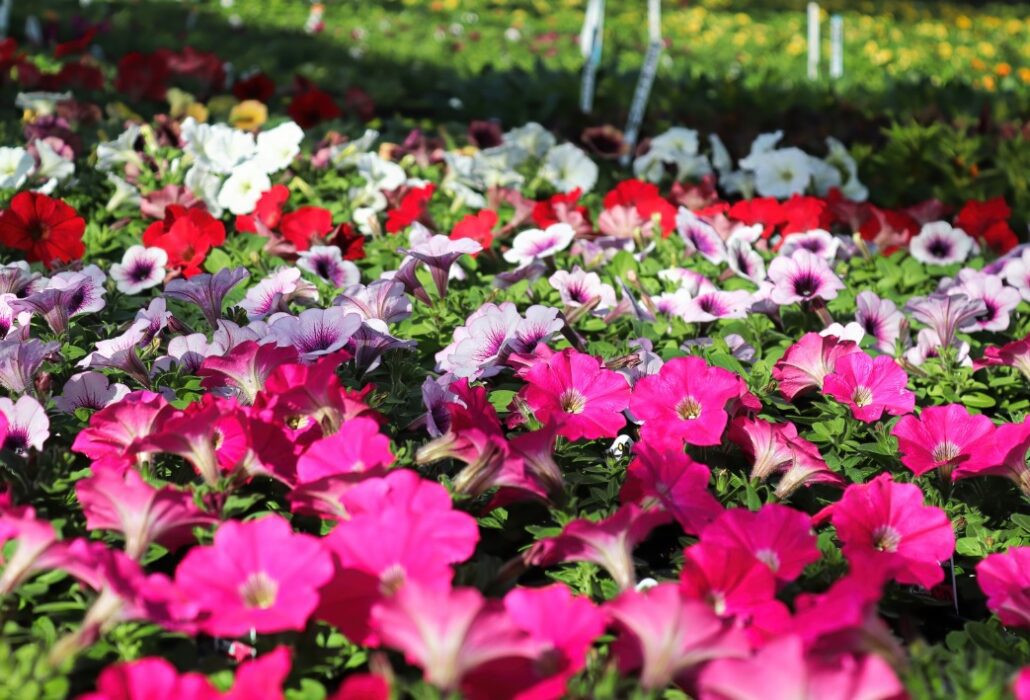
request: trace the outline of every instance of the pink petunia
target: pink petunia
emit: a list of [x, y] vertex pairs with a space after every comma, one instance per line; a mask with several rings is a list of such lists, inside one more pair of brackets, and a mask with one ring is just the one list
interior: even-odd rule
[[664, 364], [658, 374], [642, 377], [635, 386], [630, 404], [631, 413], [645, 422], [641, 430], [641, 438], [657, 445], [664, 444], [676, 446], [683, 441], [693, 445], [718, 445], [728, 420], [726, 404], [743, 393], [743, 384], [739, 377], [721, 368], [708, 366], [701, 357], [692, 356], [672, 359]]
[[954, 470], [958, 467], [973, 472], [987, 466], [991, 458], [991, 450], [987, 448], [993, 441], [995, 427], [990, 418], [983, 415], [973, 415], [963, 406], [956, 403], [943, 406], [931, 406], [924, 408], [918, 418], [912, 415], [903, 416], [893, 428], [892, 433], [898, 440], [901, 462], [918, 477], [938, 468], [945, 479], [950, 479]]
[[357, 473], [381, 476], [393, 463], [395, 458], [390, 449], [390, 439], [380, 432], [378, 423], [369, 417], [357, 417], [344, 423], [336, 433], [312, 442], [297, 462], [297, 474], [300, 482], [311, 482], [323, 478], [342, 474]]
[[838, 358], [848, 354], [862, 352], [853, 341], [842, 341], [832, 336], [822, 336], [817, 333], [811, 332], [806, 334], [786, 351], [782, 358], [776, 362], [772, 372], [773, 378], [777, 380], [781, 393], [790, 401], [802, 394], [822, 389], [825, 377], [833, 371]]
[[626, 422], [622, 413], [629, 405], [631, 390], [624, 376], [604, 367], [600, 359], [571, 349], [566, 349], [537, 362], [523, 375], [527, 383], [524, 393], [525, 401], [542, 423], [557, 422], [559, 434], [571, 440], [615, 437]]
[[842, 655], [831, 657], [808, 652], [798, 636], [785, 636], [764, 647], [753, 657], [744, 659], [723, 658], [714, 661], [701, 672], [699, 700], [900, 700], [907, 697], [904, 688], [886, 661], [875, 655]]
[[1005, 553], [990, 554], [976, 565], [976, 578], [981, 589], [988, 597], [987, 604], [990, 610], [995, 613], [1003, 624], [1014, 627], [1030, 628], [1030, 547], [1010, 547]]
[[854, 353], [838, 358], [832, 373], [826, 376], [823, 386], [824, 393], [849, 406], [855, 418], [869, 424], [880, 419], [884, 412], [894, 415], [903, 415], [912, 411], [915, 405], [915, 394], [906, 388], [908, 375], [892, 358], [883, 355], [873, 358], [864, 353]]
[[656, 503], [672, 515], [688, 534], [698, 534], [722, 512], [722, 505], [708, 489], [710, 470], [705, 466], [695, 462], [681, 450], [670, 450], [655, 447], [646, 442], [639, 442], [634, 447], [635, 457], [628, 466], [626, 478], [620, 493], [620, 500], [648, 507]]
[[680, 576], [680, 590], [686, 597], [704, 602], [719, 616], [743, 616], [774, 601], [776, 590], [776, 581], [769, 567], [755, 559], [750, 553], [738, 548], [729, 549], [700, 542], [685, 549], [683, 566]]
[[1026, 496], [1030, 497], [1030, 468], [1027, 464], [1027, 455], [1030, 450], [1030, 416], [1020, 423], [1006, 424], [997, 427], [993, 432], [993, 444], [982, 445], [977, 452], [977, 458], [967, 463], [959, 464], [952, 473], [953, 480], [982, 476], [998, 476], [1010, 479]]
[[945, 575], [939, 563], [949, 558], [954, 550], [955, 538], [951, 523], [946, 513], [939, 508], [923, 505], [923, 494], [917, 485], [896, 483], [889, 474], [882, 474], [868, 483], [849, 485], [840, 501], [830, 507], [832, 522], [843, 545], [843, 552], [853, 570], [861, 571], [868, 568], [884, 567], [899, 583], [916, 584], [929, 588], [941, 581]]
[[319, 601], [318, 589], [332, 577], [332, 558], [320, 541], [312, 536], [294, 533], [285, 519], [273, 515], [246, 522], [226, 521], [217, 529], [212, 546], [195, 547], [188, 552], [176, 569], [175, 584], [182, 593], [194, 599], [201, 609], [201, 629], [209, 634], [220, 636], [239, 636], [253, 629], [262, 634], [303, 629]]
[[699, 665], [716, 658], [747, 656], [749, 644], [743, 631], [718, 617], [706, 604], [685, 597], [675, 583], [662, 583], [643, 592], [628, 590], [606, 605], [619, 630], [619, 637], [612, 647], [623, 673], [640, 668], [640, 685], [647, 690], [659, 690], [678, 680], [682, 681], [685, 674]]
[[778, 579], [789, 581], [798, 577], [806, 566], [819, 560], [820, 555], [812, 529], [811, 519], [807, 514], [789, 507], [777, 504], [766, 504], [757, 512], [736, 508], [727, 510], [701, 533], [701, 541], [707, 545], [743, 551], [768, 567]]
[[221, 695], [204, 675], [193, 672], [180, 675], [170, 662], [162, 658], [151, 657], [111, 665], [104, 669], [98, 677], [96, 691], [79, 696], [79, 700], [170, 700], [188, 697], [192, 700], [219, 700]]
[[740, 416], [731, 421], [727, 436], [730, 441], [738, 445], [751, 460], [752, 464], [750, 478], [763, 481], [775, 472], [788, 466], [794, 457], [794, 452], [788, 441], [799, 436], [793, 423], [787, 422], [782, 424], [772, 423], [763, 419]]

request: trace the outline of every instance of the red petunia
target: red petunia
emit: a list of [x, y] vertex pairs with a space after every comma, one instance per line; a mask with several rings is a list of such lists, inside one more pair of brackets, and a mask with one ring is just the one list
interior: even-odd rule
[[313, 239], [323, 237], [331, 231], [333, 227], [331, 213], [324, 208], [312, 206], [306, 206], [283, 215], [280, 224], [280, 232], [285, 239], [294, 245], [297, 251], [307, 251]]
[[997, 197], [986, 201], [970, 200], [963, 207], [956, 218], [956, 225], [971, 236], [977, 239], [998, 254], [1004, 254], [1016, 246], [1019, 241], [1007, 222], [1012, 211], [1003, 197]]
[[782, 203], [781, 208], [786, 221], [781, 233], [785, 236], [791, 233], [805, 232], [817, 229], [827, 230], [832, 223], [833, 216], [826, 202], [815, 197], [795, 195]]
[[341, 222], [331, 234], [326, 244], [338, 247], [342, 252], [344, 260], [359, 260], [365, 258], [365, 253], [364, 248], [365, 238], [360, 232], [356, 231], [352, 225], [346, 222]]
[[341, 115], [341, 110], [329, 94], [315, 87], [310, 87], [294, 97], [287, 109], [289, 116], [300, 126], [304, 129], [311, 128], [322, 122], [336, 118]]
[[618, 206], [634, 207], [638, 201], [660, 197], [658, 187], [650, 183], [635, 179], [629, 179], [621, 182], [613, 189], [607, 193], [603, 201], [604, 208], [608, 209]]
[[48, 268], [56, 261], [65, 262], [80, 259], [86, 251], [82, 239], [85, 228], [85, 222], [72, 207], [60, 200], [35, 192], [21, 192], [14, 196], [8, 208], [0, 214], [0, 243], [7, 247], [25, 251], [29, 261], [42, 261]]
[[[497, 213], [489, 209], [483, 209], [477, 213], [466, 215], [455, 225], [449, 237], [453, 240], [464, 238], [469, 238], [479, 243], [484, 250], [489, 249], [493, 241], [493, 235], [492, 231], [498, 221]], [[473, 253], [471, 257], [476, 257], [477, 253]]]
[[787, 222], [787, 213], [777, 199], [770, 197], [765, 197], [739, 201], [732, 205], [727, 213], [728, 217], [748, 225], [762, 224], [763, 228], [762, 238], [770, 238], [776, 226]]
[[156, 101], [164, 100], [167, 88], [166, 81], [170, 73], [167, 58], [156, 53], [152, 54], [146, 54], [134, 51], [123, 56], [118, 64], [115, 86], [116, 90], [123, 93], [136, 100], [143, 98]]
[[56, 58], [60, 58], [86, 52], [96, 36], [98, 30], [98, 26], [91, 26], [79, 37], [75, 39], [60, 43], [55, 47], [54, 54]]
[[435, 184], [429, 183], [424, 186], [411, 188], [404, 194], [398, 207], [387, 212], [386, 230], [390, 233], [398, 233], [424, 217], [430, 200], [435, 190]]
[[168, 255], [168, 266], [180, 268], [184, 277], [190, 277], [200, 272], [202, 263], [210, 249], [222, 245], [225, 239], [224, 225], [201, 208], [186, 208], [179, 205], [169, 205], [166, 209], [165, 220], [152, 223], [143, 234], [142, 241], [145, 246], [162, 248]]
[[253, 213], [248, 215], [237, 215], [235, 224], [238, 231], [254, 233], [265, 233], [258, 231], [257, 221], [270, 230], [278, 228], [282, 215], [282, 207], [290, 197], [289, 189], [284, 185], [278, 184], [263, 193], [256, 203]]
[[257, 72], [244, 79], [239, 80], [234, 83], [232, 89], [232, 95], [241, 101], [248, 100], [256, 100], [266, 104], [274, 96], [276, 87], [274, 81], [265, 74], [261, 72]]

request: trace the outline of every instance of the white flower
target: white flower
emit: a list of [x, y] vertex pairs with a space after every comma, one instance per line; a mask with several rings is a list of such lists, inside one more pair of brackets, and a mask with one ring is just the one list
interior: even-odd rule
[[34, 142], [40, 162], [35, 175], [53, 182], [54, 186], [74, 174], [75, 170], [74, 160], [66, 159], [60, 155], [45, 141], [36, 139]]
[[696, 155], [699, 147], [698, 131], [681, 127], [674, 127], [651, 139], [651, 149], [671, 153], [677, 153], [687, 155]]
[[73, 96], [71, 92], [58, 93], [50, 92], [30, 92], [28, 93], [18, 93], [15, 100], [15, 104], [18, 108], [31, 111], [38, 116], [45, 116], [54, 113], [57, 103], [71, 100]]
[[946, 265], [965, 261], [973, 249], [974, 240], [962, 230], [954, 228], [945, 221], [925, 223], [918, 234], [912, 238], [909, 244], [909, 253], [916, 259], [925, 264], [940, 265]]
[[699, 143], [697, 131], [680, 127], [674, 127], [653, 139], [647, 154], [636, 159], [634, 169], [638, 174], [647, 173], [647, 178], [654, 182], [659, 180], [664, 169], [657, 167], [655, 160], [674, 165], [677, 172], [677, 179], [707, 175], [713, 170], [707, 157], [698, 154]]
[[559, 292], [563, 303], [572, 308], [597, 300], [593, 312], [598, 314], [606, 312], [616, 305], [616, 296], [614, 288], [608, 284], [601, 282], [599, 275], [594, 272], [586, 272], [577, 265], [572, 271], [560, 270], [554, 273], [549, 279], [550, 285]]
[[513, 263], [518, 263], [519, 267], [527, 265], [535, 259], [552, 256], [556, 253], [567, 248], [575, 236], [575, 232], [569, 224], [563, 223], [557, 223], [550, 226], [545, 230], [537, 229], [528, 229], [519, 233], [513, 240], [511, 249], [503, 254], [506, 261]]
[[784, 199], [796, 194], [802, 194], [810, 183], [812, 176], [808, 155], [797, 148], [784, 148], [750, 157], [755, 175], [756, 190], [762, 196], [774, 197]]
[[256, 145], [253, 135], [233, 128], [224, 124], [199, 124], [190, 116], [183, 123], [181, 129], [181, 137], [185, 144], [185, 151], [192, 155], [196, 161], [210, 171], [221, 174], [230, 173], [239, 165], [252, 157], [256, 152]]
[[126, 251], [120, 263], [111, 264], [110, 276], [116, 283], [117, 289], [124, 294], [133, 295], [162, 283], [166, 273], [165, 266], [168, 260], [167, 252], [160, 248], [154, 247], [147, 248], [140, 245], [133, 245]]
[[740, 166], [745, 169], [754, 170], [754, 158], [763, 154], [773, 151], [783, 136], [783, 131], [779, 130], [775, 132], [760, 134], [753, 142], [748, 156], [740, 160]]
[[826, 141], [829, 151], [826, 162], [838, 169], [842, 173], [843, 183], [841, 190], [843, 195], [853, 201], [865, 201], [868, 197], [868, 189], [858, 180], [857, 164], [842, 142], [832, 137], [828, 137]]
[[543, 158], [555, 144], [555, 137], [551, 132], [538, 123], [534, 122], [529, 122], [524, 125], [506, 132], [503, 137], [505, 143], [513, 143], [535, 158]]
[[375, 153], [363, 153], [357, 157], [357, 171], [365, 178], [368, 188], [380, 191], [392, 191], [403, 185], [406, 180], [406, 175], [403, 169], [398, 164], [385, 160]]
[[218, 201], [219, 205], [227, 209], [232, 213], [238, 215], [251, 213], [262, 194], [271, 188], [271, 182], [267, 174], [249, 164], [243, 164], [235, 169], [225, 181], [219, 190]]
[[332, 147], [330, 151], [330, 160], [336, 168], [343, 169], [356, 166], [359, 156], [369, 151], [379, 135], [378, 131], [367, 129], [360, 138], [341, 144]]
[[839, 188], [842, 186], [842, 179], [841, 172], [833, 165], [819, 158], [813, 156], [809, 156], [809, 164], [812, 174], [812, 187], [816, 194], [820, 196], [826, 196], [832, 188]]
[[567, 192], [579, 188], [583, 194], [590, 192], [596, 183], [598, 175], [598, 167], [583, 150], [570, 143], [565, 143], [549, 150], [539, 172], [539, 176], [546, 180], [561, 192]]
[[96, 168], [102, 171], [110, 170], [115, 166], [130, 162], [135, 163], [140, 163], [139, 157], [135, 150], [134, 145], [140, 135], [140, 126], [132, 124], [115, 139], [111, 141], [99, 143], [96, 148], [97, 163]]
[[193, 165], [187, 172], [184, 179], [184, 184], [194, 195], [202, 200], [210, 214], [217, 218], [222, 216], [223, 208], [218, 201], [222, 181], [221, 177], [198, 163]]
[[268, 173], [273, 173], [288, 167], [300, 152], [300, 144], [304, 135], [303, 129], [291, 120], [266, 132], [259, 133], [256, 140], [257, 151], [252, 162], [259, 168]]
[[726, 147], [720, 137], [716, 133], [709, 134], [709, 141], [712, 153], [711, 160], [712, 164], [721, 176], [727, 175], [732, 171], [733, 165], [731, 157]]
[[354, 223], [362, 234], [367, 236], [372, 235], [374, 223], [376, 220], [377, 209], [370, 207], [359, 207], [354, 210], [352, 217]]
[[827, 231], [820, 229], [814, 229], [810, 231], [788, 234], [784, 239], [779, 254], [785, 256], [791, 256], [795, 250], [805, 249], [829, 261], [835, 258], [841, 242]]
[[850, 322], [845, 325], [834, 322], [818, 334], [823, 337], [835, 337], [842, 341], [852, 341], [859, 344], [865, 335], [865, 330], [858, 322]]
[[107, 172], [107, 181], [114, 186], [115, 190], [105, 208], [108, 211], [113, 211], [123, 204], [138, 205], [141, 199], [140, 194], [136, 187], [127, 182], [113, 173]]
[[34, 168], [34, 159], [25, 148], [18, 147], [1, 147], [0, 152], [0, 188], [13, 189], [21, 187]]

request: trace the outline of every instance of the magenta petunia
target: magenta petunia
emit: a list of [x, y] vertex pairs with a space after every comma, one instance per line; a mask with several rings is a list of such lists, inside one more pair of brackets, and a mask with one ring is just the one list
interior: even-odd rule
[[716, 445], [720, 443], [728, 418], [726, 406], [731, 399], [741, 396], [744, 391], [743, 384], [739, 377], [721, 368], [708, 366], [701, 357], [692, 356], [672, 359], [664, 364], [658, 374], [642, 377], [635, 386], [630, 404], [631, 413], [644, 422], [641, 432], [642, 438], [657, 445], [686, 442], [693, 445]]
[[171, 700], [175, 698], [189, 698], [193, 700], [219, 700], [221, 695], [203, 674], [193, 672], [180, 675], [170, 662], [162, 658], [152, 657], [114, 664], [104, 669], [99, 675], [95, 692], [80, 695], [79, 700]]
[[604, 367], [600, 359], [571, 349], [566, 349], [535, 363], [523, 375], [527, 383], [524, 393], [525, 400], [541, 423], [556, 422], [559, 434], [571, 440], [615, 437], [626, 422], [622, 412], [629, 406], [631, 391], [625, 376]]
[[1026, 496], [1030, 497], [1030, 468], [1027, 463], [1027, 455], [1030, 451], [1030, 417], [1026, 417], [1021, 423], [1004, 424], [993, 430], [992, 443], [981, 445], [976, 458], [968, 463], [959, 464], [951, 474], [954, 480], [983, 476], [997, 476], [1010, 479]]
[[918, 477], [938, 468], [945, 479], [950, 479], [954, 470], [958, 467], [974, 472], [990, 465], [992, 453], [990, 446], [993, 442], [995, 427], [990, 418], [983, 415], [973, 415], [963, 406], [956, 403], [943, 406], [929, 406], [923, 409], [919, 416], [907, 415], [902, 417], [893, 428], [892, 433], [898, 440], [901, 462]]
[[304, 629], [319, 600], [318, 589], [332, 577], [331, 555], [319, 540], [309, 535], [293, 533], [287, 520], [274, 515], [245, 522], [225, 521], [216, 532], [212, 546], [193, 547], [176, 568], [175, 585], [182, 593], [196, 602], [201, 609], [200, 628], [211, 635], [235, 637], [253, 630], [259, 633], [272, 633]]
[[838, 358], [832, 373], [826, 376], [823, 386], [824, 393], [849, 406], [854, 417], [864, 422], [871, 423], [880, 419], [884, 412], [894, 415], [903, 415], [911, 412], [915, 405], [915, 394], [907, 389], [908, 375], [893, 359], [887, 356], [871, 357], [864, 353], [854, 353]]
[[990, 554], [976, 565], [976, 578], [981, 589], [988, 597], [987, 604], [991, 611], [995, 613], [1003, 624], [1014, 627], [1030, 628], [1030, 547], [1010, 547], [1005, 553]]
[[889, 474], [882, 474], [868, 483], [849, 485], [840, 501], [830, 508], [832, 522], [843, 545], [843, 552], [853, 569], [859, 571], [883, 566], [899, 583], [916, 584], [929, 588], [941, 581], [944, 575], [940, 562], [948, 559], [954, 551], [955, 537], [950, 520], [942, 509], [923, 505], [923, 494], [917, 485], [896, 483]]
[[738, 548], [725, 548], [700, 542], [685, 549], [683, 567], [680, 574], [680, 591], [688, 598], [705, 602], [718, 616], [744, 616], [775, 601], [776, 580], [768, 566], [754, 558], [750, 553]]
[[628, 466], [626, 478], [620, 493], [620, 500], [637, 504], [647, 508], [655, 503], [670, 512], [687, 534], [698, 534], [722, 512], [722, 505], [708, 489], [710, 470], [705, 466], [695, 462], [680, 449], [673, 450], [657, 448], [645, 442], [639, 442], [634, 448], [634, 458]]
[[701, 533], [701, 541], [708, 545], [730, 549], [740, 549], [768, 567], [778, 579], [789, 581], [798, 577], [806, 566], [817, 561], [821, 557], [812, 528], [811, 518], [807, 514], [789, 507], [777, 504], [767, 504], [756, 512], [738, 508], [728, 509]]
[[787, 350], [781, 359], [776, 362], [772, 372], [773, 378], [778, 381], [781, 393], [790, 401], [799, 395], [823, 388], [825, 377], [832, 372], [838, 358], [848, 354], [862, 352], [853, 341], [842, 341], [832, 336], [822, 336], [814, 331], [806, 334]]

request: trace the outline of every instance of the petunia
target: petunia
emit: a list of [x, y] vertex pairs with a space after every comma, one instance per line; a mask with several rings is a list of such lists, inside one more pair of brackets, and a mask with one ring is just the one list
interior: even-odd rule
[[730, 424], [727, 436], [729, 440], [737, 445], [748, 456], [752, 463], [750, 478], [763, 481], [775, 472], [789, 465], [794, 456], [789, 440], [798, 436], [797, 430], [793, 423], [788, 422], [782, 424], [772, 423], [763, 419], [741, 416], [734, 419]]
[[539, 171], [538, 176], [551, 184], [560, 192], [568, 192], [574, 189], [578, 189], [585, 194], [590, 192], [596, 183], [599, 171], [597, 165], [588, 157], [586, 153], [571, 143], [563, 143], [548, 150]]
[[793, 233], [785, 236], [778, 253], [783, 256], [791, 256], [795, 250], [804, 249], [831, 262], [836, 257], [840, 242], [827, 231], [820, 229], [815, 229], [800, 233]]
[[446, 297], [449, 275], [455, 261], [467, 254], [476, 254], [482, 250], [480, 244], [470, 239], [460, 239], [454, 240], [442, 235], [434, 235], [422, 242], [413, 243], [409, 249], [400, 251], [425, 264], [429, 269], [438, 293], [441, 298]]
[[859, 420], [869, 423], [879, 420], [884, 412], [894, 415], [903, 415], [912, 411], [915, 405], [915, 394], [907, 389], [908, 375], [892, 358], [883, 355], [873, 358], [861, 352], [844, 355], [836, 360], [833, 372], [826, 376], [823, 385], [823, 392], [851, 408], [852, 415]]
[[843, 545], [843, 552], [853, 570], [882, 567], [899, 583], [917, 584], [929, 588], [943, 580], [944, 574], [939, 562], [949, 558], [954, 550], [955, 538], [951, 523], [946, 513], [939, 508], [923, 505], [923, 494], [917, 485], [896, 483], [889, 474], [882, 474], [868, 483], [848, 485], [841, 500], [830, 507], [831, 520]]
[[0, 244], [25, 252], [29, 261], [41, 261], [49, 268], [56, 262], [69, 262], [80, 259], [86, 251], [82, 240], [85, 227], [85, 222], [74, 209], [63, 201], [37, 192], [19, 192], [11, 199], [7, 208], [0, 212]]
[[34, 338], [26, 340], [13, 338], [0, 341], [0, 386], [17, 395], [25, 393], [36, 393], [35, 380], [37, 374], [45, 361], [57, 358], [61, 343], [54, 342], [43, 342]]
[[79, 700], [150, 700], [178, 698], [190, 698], [194, 700], [219, 700], [221, 695], [204, 674], [193, 672], [180, 674], [168, 660], [157, 657], [149, 657], [110, 665], [101, 671], [97, 679], [96, 691], [81, 695]]
[[1007, 283], [1019, 291], [1022, 298], [1026, 301], [1030, 301], [1030, 249], [1024, 249], [1019, 256], [1008, 259], [1005, 263], [1001, 273]]
[[924, 224], [919, 233], [909, 241], [909, 253], [917, 260], [925, 264], [938, 265], [947, 265], [964, 262], [972, 251], [975, 244], [974, 240], [961, 229], [954, 228], [946, 222], [937, 221]]
[[332, 558], [319, 539], [308, 535], [294, 533], [286, 520], [279, 516], [272, 515], [245, 522], [224, 521], [215, 533], [213, 545], [193, 547], [178, 565], [175, 578], [177, 588], [197, 603], [201, 610], [200, 628], [209, 634], [233, 637], [242, 635], [251, 630], [264, 634], [304, 629], [319, 600], [318, 590], [332, 575]]
[[722, 238], [712, 225], [699, 217], [685, 207], [680, 207], [676, 216], [676, 228], [684, 242], [688, 254], [698, 253], [709, 261], [716, 264], [723, 262], [726, 258], [726, 248]]
[[17, 189], [21, 187], [35, 168], [35, 162], [32, 156], [26, 149], [19, 147], [1, 147], [0, 152], [0, 188], [7, 189]]
[[843, 487], [845, 481], [837, 474], [830, 470], [816, 447], [808, 441], [798, 437], [785, 438], [787, 447], [792, 453], [793, 457], [786, 465], [781, 467], [782, 475], [773, 494], [780, 500], [787, 500], [792, 493], [802, 486], [809, 486], [816, 483], [823, 483]]
[[586, 272], [577, 265], [571, 272], [566, 270], [558, 270], [548, 280], [551, 286], [558, 291], [563, 303], [570, 308], [577, 308], [587, 304], [594, 303], [593, 312], [604, 313], [616, 305], [615, 289], [610, 285], [602, 282], [597, 273], [593, 272]]
[[137, 441], [147, 437], [173, 409], [162, 395], [147, 391], [135, 391], [95, 413], [90, 418], [89, 425], [77, 434], [71, 448], [75, 452], [83, 454], [94, 461], [133, 454]]
[[679, 585], [681, 592], [686, 598], [706, 603], [718, 617], [740, 616], [746, 618], [768, 606], [775, 605], [776, 579], [769, 568], [746, 551], [738, 548], [729, 549], [700, 542], [685, 549], [683, 567], [681, 571]]
[[715, 290], [692, 297], [685, 305], [680, 315], [683, 320], [690, 323], [706, 323], [722, 319], [746, 318], [747, 314], [747, 309], [751, 302], [752, 294], [746, 290], [726, 291]]
[[110, 271], [111, 278], [115, 280], [118, 290], [124, 294], [134, 295], [160, 284], [163, 280], [166, 273], [165, 269], [168, 259], [167, 253], [162, 248], [146, 248], [142, 246], [136, 245], [127, 249], [120, 263], [112, 264]]
[[360, 282], [360, 272], [353, 262], [343, 259], [341, 250], [335, 246], [313, 246], [308, 250], [300, 253], [296, 266], [317, 276], [340, 288], [350, 287]]
[[626, 478], [619, 493], [620, 501], [624, 503], [634, 503], [644, 508], [659, 505], [673, 516], [687, 534], [698, 535], [723, 511], [722, 506], [708, 488], [711, 473], [706, 466], [695, 462], [681, 450], [656, 447], [646, 442], [640, 442], [633, 446], [634, 458], [627, 467]]
[[626, 672], [640, 668], [640, 685], [647, 690], [661, 690], [674, 681], [682, 680], [685, 673], [711, 660], [726, 657], [745, 657], [749, 651], [749, 645], [743, 631], [718, 617], [707, 604], [685, 597], [675, 583], [662, 583], [643, 592], [628, 590], [605, 606], [617, 625], [619, 635], [613, 647], [621, 671]]
[[824, 259], [805, 249], [798, 249], [789, 257], [781, 255], [774, 259], [768, 269], [768, 277], [774, 285], [770, 297], [778, 306], [809, 301], [817, 298], [826, 301], [836, 298], [838, 291], [845, 287]]
[[43, 407], [38, 400], [29, 395], [22, 395], [15, 401], [6, 397], [0, 398], [0, 412], [5, 416], [7, 423], [6, 435], [0, 449], [9, 450], [24, 453], [30, 448], [40, 451], [50, 436], [50, 422]]
[[923, 409], [918, 418], [912, 415], [903, 416], [890, 432], [898, 439], [901, 462], [918, 477], [938, 468], [945, 479], [950, 479], [954, 470], [959, 468], [966, 472], [976, 472], [990, 464], [991, 451], [987, 446], [994, 442], [995, 427], [991, 419], [983, 415], [973, 415], [963, 406], [955, 403], [943, 406], [929, 406]]
[[225, 240], [224, 224], [201, 207], [187, 209], [179, 205], [168, 205], [164, 220], [151, 223], [143, 233], [142, 242], [144, 246], [162, 248], [167, 254], [169, 267], [181, 270], [184, 277], [191, 277], [201, 272], [201, 266], [210, 250], [223, 244]]
[[656, 444], [686, 442], [693, 445], [718, 445], [728, 420], [726, 405], [731, 399], [741, 394], [742, 382], [739, 377], [719, 367], [709, 367], [701, 357], [682, 357], [670, 360], [664, 364], [658, 374], [641, 378], [635, 386], [630, 404], [631, 413], [644, 422], [641, 432], [642, 437]]
[[278, 172], [289, 166], [300, 151], [300, 144], [304, 136], [303, 129], [294, 122], [288, 121], [266, 131], [260, 132], [256, 138], [256, 151], [251, 162], [254, 166], [268, 173]]
[[709, 546], [741, 550], [767, 566], [778, 579], [788, 581], [796, 579], [807, 565], [819, 560], [820, 555], [812, 529], [811, 519], [807, 514], [779, 504], [767, 504], [756, 512], [735, 508], [726, 510], [701, 533], [701, 542]]
[[980, 301], [984, 304], [985, 313], [974, 320], [968, 330], [975, 331], [1004, 331], [1009, 327], [1010, 315], [1021, 302], [1019, 291], [1004, 285], [1001, 277], [971, 270], [961, 270], [955, 284], [946, 289], [947, 294], [962, 294], [973, 302]]
[[511, 249], [503, 254], [504, 259], [512, 263], [516, 263], [521, 267], [525, 267], [537, 259], [549, 257], [567, 248], [576, 234], [570, 225], [563, 223], [558, 223], [550, 226], [546, 229], [527, 229], [516, 235], [512, 242]]
[[856, 298], [856, 307], [855, 321], [864, 329], [865, 333], [875, 339], [877, 349], [888, 354], [894, 354], [896, 347], [896, 343], [901, 334], [902, 325], [905, 320], [903, 315], [892, 300], [879, 298], [873, 291], [866, 290], [859, 293]]
[[293, 346], [300, 355], [302, 360], [310, 360], [320, 356], [330, 354], [342, 348], [361, 325], [361, 319], [357, 314], [353, 314], [340, 307], [331, 307], [327, 309], [308, 309], [295, 316], [285, 315], [273, 320], [269, 327], [271, 335], [280, 346]]
[[171, 280], [166, 286], [164, 292], [167, 297], [192, 304], [198, 307], [212, 328], [217, 328], [218, 321], [222, 315], [222, 307], [225, 299], [234, 288], [249, 277], [249, 273], [242, 267], [235, 268], [222, 268], [214, 274], [196, 274], [190, 280], [180, 279]]
[[318, 291], [313, 284], [301, 279], [301, 270], [295, 267], [281, 267], [249, 289], [240, 305], [245, 311], [249, 320], [260, 320], [277, 311], [287, 311], [289, 303], [294, 300], [317, 301], [319, 297]]
[[1030, 417], [1019, 423], [1007, 423], [999, 426], [993, 431], [992, 442], [985, 444], [971, 445], [970, 448], [976, 448], [975, 457], [967, 463], [959, 464], [952, 473], [952, 478], [956, 480], [981, 476], [997, 476], [1010, 479], [1025, 495], [1030, 495], [1030, 468], [1027, 464], [1027, 455], [1030, 451]]
[[130, 391], [128, 387], [119, 383], [111, 383], [106, 375], [96, 372], [88, 371], [78, 373], [71, 376], [64, 385], [62, 395], [54, 397], [55, 407], [60, 411], [67, 413], [74, 413], [77, 408], [84, 408], [99, 410], [124, 398]]
[[622, 413], [628, 406], [631, 392], [626, 379], [621, 375], [604, 367], [599, 359], [570, 349], [566, 349], [546, 359], [536, 362], [522, 377], [528, 382], [523, 394], [527, 404], [542, 423], [556, 422], [559, 434], [571, 440], [614, 437], [626, 423]]
[[739, 162], [741, 166], [755, 173], [755, 187], [758, 194], [764, 197], [774, 197], [780, 199], [785, 199], [793, 195], [803, 193], [810, 185], [813, 173], [808, 155], [798, 148], [790, 147], [771, 150], [750, 155]]
[[988, 598], [987, 603], [989, 609], [996, 614], [1003, 624], [1012, 627], [1030, 627], [1030, 547], [1022, 546], [1014, 546], [1001, 553], [990, 554], [976, 565], [976, 577], [978, 585]]
[[298, 361], [299, 356], [294, 347], [280, 347], [274, 344], [259, 344], [251, 339], [240, 343], [222, 355], [213, 355], [205, 358], [195, 373], [203, 378], [202, 387], [209, 389], [222, 386], [231, 387], [240, 403], [248, 405], [253, 403], [259, 391], [263, 390], [266, 377], [279, 365]]

